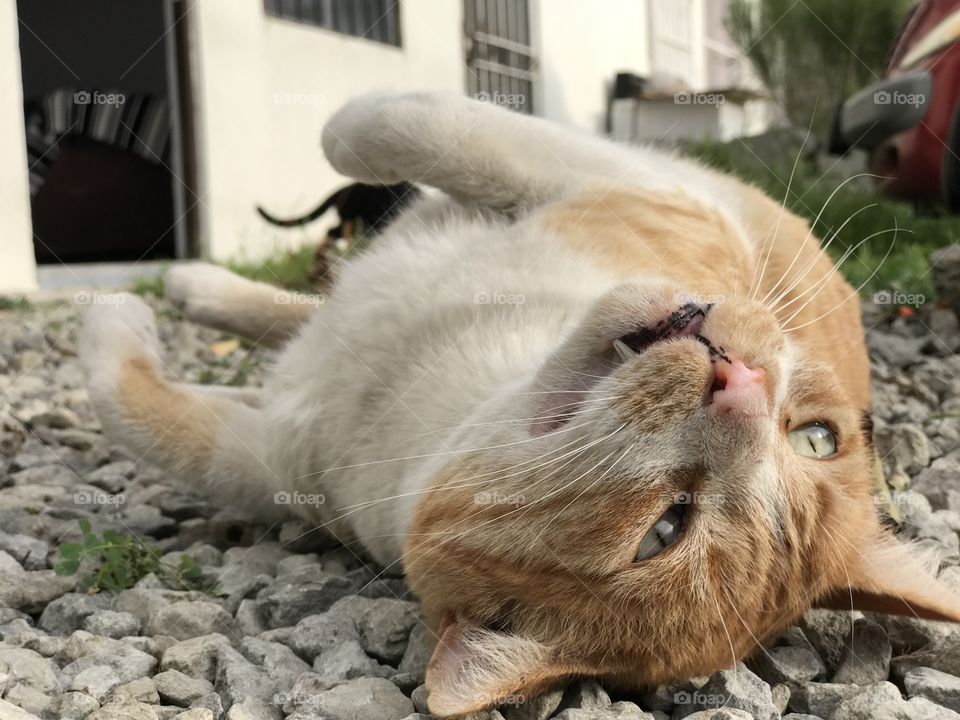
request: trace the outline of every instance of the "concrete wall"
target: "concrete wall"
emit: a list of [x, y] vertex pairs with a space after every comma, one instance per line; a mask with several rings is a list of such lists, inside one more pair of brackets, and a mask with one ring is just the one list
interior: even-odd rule
[[534, 0], [531, 4], [531, 20], [540, 69], [536, 93], [537, 114], [562, 123], [594, 132], [603, 132], [608, 92], [617, 71], [629, 71], [640, 74], [649, 72], [648, 13], [647, 0], [615, 0], [586, 4], [578, 0]]
[[194, 5], [189, 14], [195, 47], [195, 97], [197, 105], [201, 239], [209, 256], [220, 260], [242, 256], [253, 257], [316, 238], [318, 229], [280, 231], [267, 226], [254, 210], [259, 203], [277, 215], [298, 214], [310, 209], [333, 188], [346, 182], [327, 166], [318, 142], [325, 119], [347, 99], [370, 90], [393, 88], [432, 88], [463, 92], [465, 85], [462, 38], [462, 5], [455, 0], [406, 0], [400, 4], [402, 49], [264, 15], [262, 0], [205, 0]]
[[35, 290], [36, 280], [32, 234], [22, 102], [22, 91], [18, 42], [18, 25], [14, 0], [0, 0], [0, 91], [6, 100], [0, 104], [0, 158], [4, 158], [0, 171], [4, 174], [0, 178], [0, 292], [5, 293]]

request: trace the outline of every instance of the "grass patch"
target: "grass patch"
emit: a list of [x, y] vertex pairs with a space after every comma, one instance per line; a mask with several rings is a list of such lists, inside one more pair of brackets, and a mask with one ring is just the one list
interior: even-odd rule
[[[786, 205], [788, 209], [812, 222], [814, 234], [824, 242], [836, 231], [837, 236], [827, 251], [837, 262], [847, 249], [870, 237], [844, 261], [840, 269], [847, 279], [865, 295], [886, 289], [924, 295], [927, 299], [935, 296], [928, 258], [930, 251], [960, 240], [960, 216], [931, 217], [917, 216], [912, 205], [882, 196], [865, 186], [869, 179], [856, 180], [838, 190], [838, 181], [831, 177], [822, 177], [822, 170], [810, 162], [801, 160], [794, 175]], [[687, 146], [687, 153], [718, 169], [731, 173], [759, 187], [775, 199], [782, 201], [787, 194], [787, 183], [799, 146], [780, 152], [781, 161], [763, 161], [753, 156], [748, 148], [736, 140], [729, 143], [706, 141]]]
[[140, 277], [135, 279], [129, 288], [131, 292], [140, 296], [152, 295], [158, 297], [164, 297], [164, 277], [166, 268], [156, 275], [151, 277]]
[[0, 311], [30, 311], [33, 307], [32, 303], [26, 298], [22, 296], [8, 296], [0, 295]]
[[261, 260], [238, 260], [227, 262], [226, 267], [235, 273], [253, 280], [267, 283], [296, 291], [309, 292], [314, 289], [310, 278], [314, 265], [315, 246], [311, 243], [292, 251], [281, 251]]
[[133, 587], [146, 575], [154, 573], [173, 586], [186, 590], [199, 590], [213, 594], [220, 592], [217, 584], [204, 577], [201, 567], [187, 554], [181, 555], [176, 566], [162, 562], [158, 551], [140, 539], [111, 530], [105, 530], [101, 536], [93, 532], [89, 520], [82, 518], [79, 522], [83, 541], [75, 543], [63, 543], [58, 548], [61, 558], [53, 567], [57, 576], [75, 576], [83, 566], [91, 571], [81, 578], [80, 585], [86, 592], [95, 593], [102, 590], [115, 593]]

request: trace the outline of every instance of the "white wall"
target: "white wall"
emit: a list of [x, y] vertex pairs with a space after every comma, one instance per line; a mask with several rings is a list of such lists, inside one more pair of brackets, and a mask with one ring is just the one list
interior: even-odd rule
[[552, 120], [594, 132], [603, 132], [608, 92], [617, 71], [630, 71], [642, 75], [649, 72], [649, 54], [648, 12], [646, 0], [605, 0], [601, 2], [584, 3], [580, 0], [532, 0], [531, 5], [531, 21], [540, 70], [535, 100], [535, 112]]
[[0, 293], [31, 291], [36, 288], [36, 271], [34, 259], [23, 113], [23, 104], [18, 41], [18, 27], [15, 0], [0, 0], [0, 93], [5, 99], [0, 105], [0, 156], [3, 160], [2, 170], [3, 176], [0, 182]]
[[281, 231], [267, 226], [254, 210], [259, 203], [277, 215], [296, 215], [313, 207], [333, 189], [347, 182], [327, 166], [318, 142], [325, 119], [349, 98], [371, 90], [389, 88], [433, 88], [464, 92], [465, 82], [462, 37], [462, 4], [456, 0], [406, 0], [400, 4], [402, 49], [264, 15], [262, 0], [205, 0], [194, 4], [187, 19], [193, 23], [200, 185], [201, 241], [215, 260], [264, 255], [279, 247], [317, 239], [318, 229]]

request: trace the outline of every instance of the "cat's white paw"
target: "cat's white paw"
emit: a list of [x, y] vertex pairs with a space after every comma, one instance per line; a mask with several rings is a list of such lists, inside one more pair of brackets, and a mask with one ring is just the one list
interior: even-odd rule
[[421, 93], [377, 93], [351, 101], [332, 116], [325, 125], [322, 136], [322, 147], [327, 158], [333, 167], [343, 174], [370, 184], [395, 184], [405, 179], [411, 172], [418, 176], [421, 172], [407, 164], [412, 160], [425, 159], [422, 147], [430, 145], [433, 137], [443, 144], [445, 136], [440, 130], [450, 125], [449, 117], [463, 111], [470, 102], [463, 98], [442, 93]]
[[87, 369], [93, 387], [103, 388], [111, 385], [115, 382], [122, 364], [132, 359], [141, 358], [151, 363], [159, 362], [159, 343], [153, 312], [141, 298], [129, 293], [94, 294], [84, 314], [79, 346], [81, 360]]
[[237, 293], [249, 285], [249, 281], [222, 267], [206, 263], [192, 263], [184, 265], [178, 265], [168, 270], [164, 277], [164, 289], [166, 298], [190, 320], [199, 324], [215, 326], [225, 317], [229, 316], [232, 302], [236, 299]]

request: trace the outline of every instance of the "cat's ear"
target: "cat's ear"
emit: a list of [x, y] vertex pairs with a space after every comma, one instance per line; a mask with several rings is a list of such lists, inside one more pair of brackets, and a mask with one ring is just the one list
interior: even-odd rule
[[427, 669], [426, 682], [430, 713], [441, 716], [465, 714], [499, 704], [521, 702], [536, 695], [570, 676], [588, 673], [584, 668], [557, 661], [552, 649], [536, 641], [485, 628], [469, 621], [447, 618]]
[[911, 616], [932, 620], [960, 622], [960, 596], [934, 577], [928, 568], [929, 563], [925, 562], [908, 546], [888, 537], [860, 547], [845, 569], [849, 581], [816, 603], [820, 607], [847, 610], [855, 609], [864, 611]]

